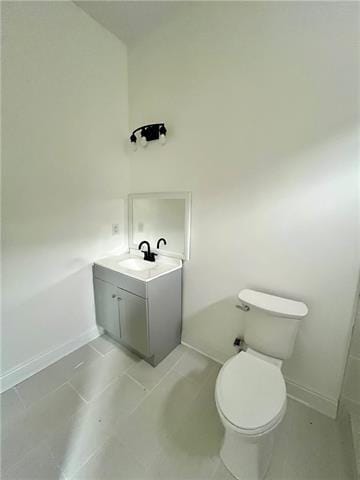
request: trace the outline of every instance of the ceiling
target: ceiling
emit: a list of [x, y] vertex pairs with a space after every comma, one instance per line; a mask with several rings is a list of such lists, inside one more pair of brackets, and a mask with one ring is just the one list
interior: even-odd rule
[[170, 1], [139, 1], [135, 0], [129, 1], [124, 1], [120, 0], [116, 1], [99, 0], [97, 1], [80, 0], [73, 2], [79, 7], [87, 13], [104, 27], [115, 35], [128, 45], [134, 44], [139, 40], [145, 37], [152, 31], [165, 23], [169, 22], [173, 18], [188, 4], [188, 2]]

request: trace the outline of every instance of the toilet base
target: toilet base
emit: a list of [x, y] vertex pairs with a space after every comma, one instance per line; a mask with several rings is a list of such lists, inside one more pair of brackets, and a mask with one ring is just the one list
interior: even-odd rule
[[252, 437], [244, 435], [226, 428], [223, 444], [220, 452], [220, 456], [227, 469], [231, 472], [233, 476], [239, 480], [263, 480], [267, 473], [271, 463], [274, 441], [274, 431], [267, 432], [262, 435]]

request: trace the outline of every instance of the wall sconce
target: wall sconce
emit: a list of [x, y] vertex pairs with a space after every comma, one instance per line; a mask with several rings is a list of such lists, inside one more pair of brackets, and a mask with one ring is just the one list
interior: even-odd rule
[[143, 126], [138, 128], [133, 131], [130, 137], [130, 141], [134, 151], [138, 150], [137, 149], [137, 142], [138, 138], [136, 134], [138, 132], [140, 132], [140, 144], [144, 147], [146, 147], [149, 141], [155, 140], [159, 140], [160, 144], [163, 145], [166, 143], [166, 136], [167, 130], [165, 127], [164, 123], [159, 123], [157, 124], [152, 124]]

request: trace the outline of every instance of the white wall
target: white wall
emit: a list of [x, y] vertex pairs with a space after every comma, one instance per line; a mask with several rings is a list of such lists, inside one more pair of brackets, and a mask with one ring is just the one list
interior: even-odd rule
[[310, 313], [301, 327], [293, 357], [286, 364], [284, 370], [293, 392], [302, 394], [320, 408], [333, 416], [340, 391], [351, 328], [351, 315], [359, 270], [356, 172], [358, 156], [357, 131], [359, 123], [359, 74], [356, 59], [358, 44], [358, 6], [354, 3], [199, 2], [129, 50], [130, 127], [134, 128], [145, 123], [165, 121], [169, 131], [169, 143], [163, 148], [154, 144], [131, 154], [132, 192], [188, 190], [193, 192], [191, 260], [184, 269], [184, 321], [183, 340], [222, 360], [233, 354], [232, 340], [241, 330], [241, 315], [234, 307], [238, 291], [247, 286], [303, 300], [309, 305]]
[[[2, 371], [4, 375], [31, 359], [65, 344], [61, 351], [95, 327], [92, 285], [91, 261], [126, 243], [124, 217], [124, 199], [128, 186], [128, 163], [123, 146], [128, 133], [127, 59], [125, 46], [71, 2], [2, 2], [3, 32], [2, 138], [3, 184], [3, 292]], [[120, 223], [120, 236], [111, 236], [111, 223]]]

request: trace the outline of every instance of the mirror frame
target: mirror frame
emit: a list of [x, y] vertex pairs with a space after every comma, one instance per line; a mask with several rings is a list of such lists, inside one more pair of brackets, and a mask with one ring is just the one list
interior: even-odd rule
[[185, 260], [189, 260], [190, 256], [190, 241], [191, 219], [191, 192], [151, 192], [149, 193], [134, 193], [128, 195], [128, 227], [129, 249], [137, 249], [138, 245], [134, 244], [133, 235], [133, 200], [138, 198], [173, 199], [184, 199], [185, 201], [184, 243], [184, 253], [167, 251], [161, 249], [152, 248], [152, 250], [162, 255]]

